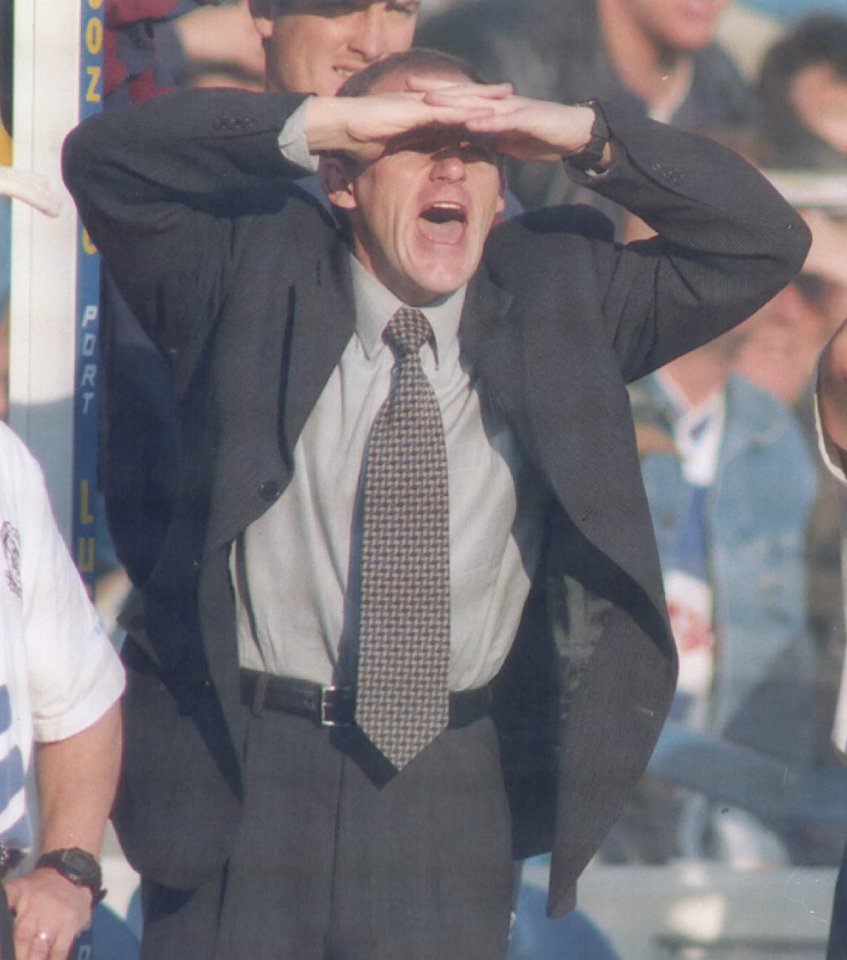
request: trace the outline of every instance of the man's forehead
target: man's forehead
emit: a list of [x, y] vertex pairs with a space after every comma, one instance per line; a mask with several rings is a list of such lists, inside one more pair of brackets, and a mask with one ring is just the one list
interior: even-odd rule
[[[435, 125], [409, 131], [394, 138], [388, 144], [387, 153], [410, 151], [425, 153], [435, 153], [446, 148], [460, 146], [477, 148], [491, 163], [500, 163], [491, 137], [471, 134], [462, 127], [449, 127]], [[439, 67], [433, 68], [416, 68], [403, 66], [379, 78], [370, 90], [371, 94], [401, 93], [410, 90], [409, 78], [413, 76], [441, 79], [454, 83], [470, 82], [470, 78], [456, 69]]]
[[385, 93], [398, 93], [410, 91], [409, 79], [414, 76], [438, 79], [456, 83], [469, 82], [469, 77], [456, 70], [449, 70], [442, 68], [413, 67], [404, 65], [383, 75], [376, 80], [370, 90], [372, 94]]

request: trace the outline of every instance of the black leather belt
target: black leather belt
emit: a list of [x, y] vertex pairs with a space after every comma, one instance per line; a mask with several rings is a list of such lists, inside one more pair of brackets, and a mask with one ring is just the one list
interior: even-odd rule
[[[350, 726], [354, 723], [356, 696], [353, 687], [325, 687], [313, 682], [274, 675], [242, 668], [240, 672], [241, 696], [242, 704], [250, 708], [254, 715], [259, 716], [268, 711], [287, 713], [311, 719], [317, 726]], [[449, 694], [449, 727], [456, 728], [467, 726], [487, 714], [491, 703], [491, 688], [487, 685], [476, 689]]]

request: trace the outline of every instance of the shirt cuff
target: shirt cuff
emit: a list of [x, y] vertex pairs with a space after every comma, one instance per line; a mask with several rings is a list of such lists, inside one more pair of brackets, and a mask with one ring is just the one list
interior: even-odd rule
[[318, 171], [318, 157], [310, 153], [305, 134], [305, 120], [306, 108], [310, 98], [307, 97], [291, 115], [286, 122], [278, 137], [278, 143], [281, 154], [287, 160], [313, 173]]

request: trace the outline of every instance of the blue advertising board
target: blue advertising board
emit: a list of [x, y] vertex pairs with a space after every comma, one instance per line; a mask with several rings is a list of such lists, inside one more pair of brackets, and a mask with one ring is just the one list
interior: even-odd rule
[[[98, 393], [100, 369], [100, 309], [99, 300], [100, 266], [99, 256], [81, 222], [78, 227], [76, 314], [76, 363], [74, 411], [73, 498], [73, 524], [72, 537], [77, 565], [89, 590], [93, 595], [96, 551], [96, 507], [98, 428]], [[104, 39], [103, 0], [83, 0], [81, 8], [81, 48], [79, 90], [79, 120], [101, 110], [103, 93], [103, 45]]]

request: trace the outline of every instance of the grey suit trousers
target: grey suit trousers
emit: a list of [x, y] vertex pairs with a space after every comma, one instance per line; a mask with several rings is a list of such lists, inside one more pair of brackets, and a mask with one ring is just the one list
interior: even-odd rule
[[380, 786], [365, 771], [369, 762], [350, 758], [358, 752], [355, 732], [350, 739], [291, 715], [269, 713], [249, 719], [244, 750], [245, 801], [239, 830], [229, 861], [197, 891], [176, 891], [148, 882], [144, 885], [145, 925], [142, 960], [413, 960], [495, 960], [506, 957], [512, 876], [510, 825], [496, 733], [489, 717], [460, 729], [447, 730], [400, 773]]

